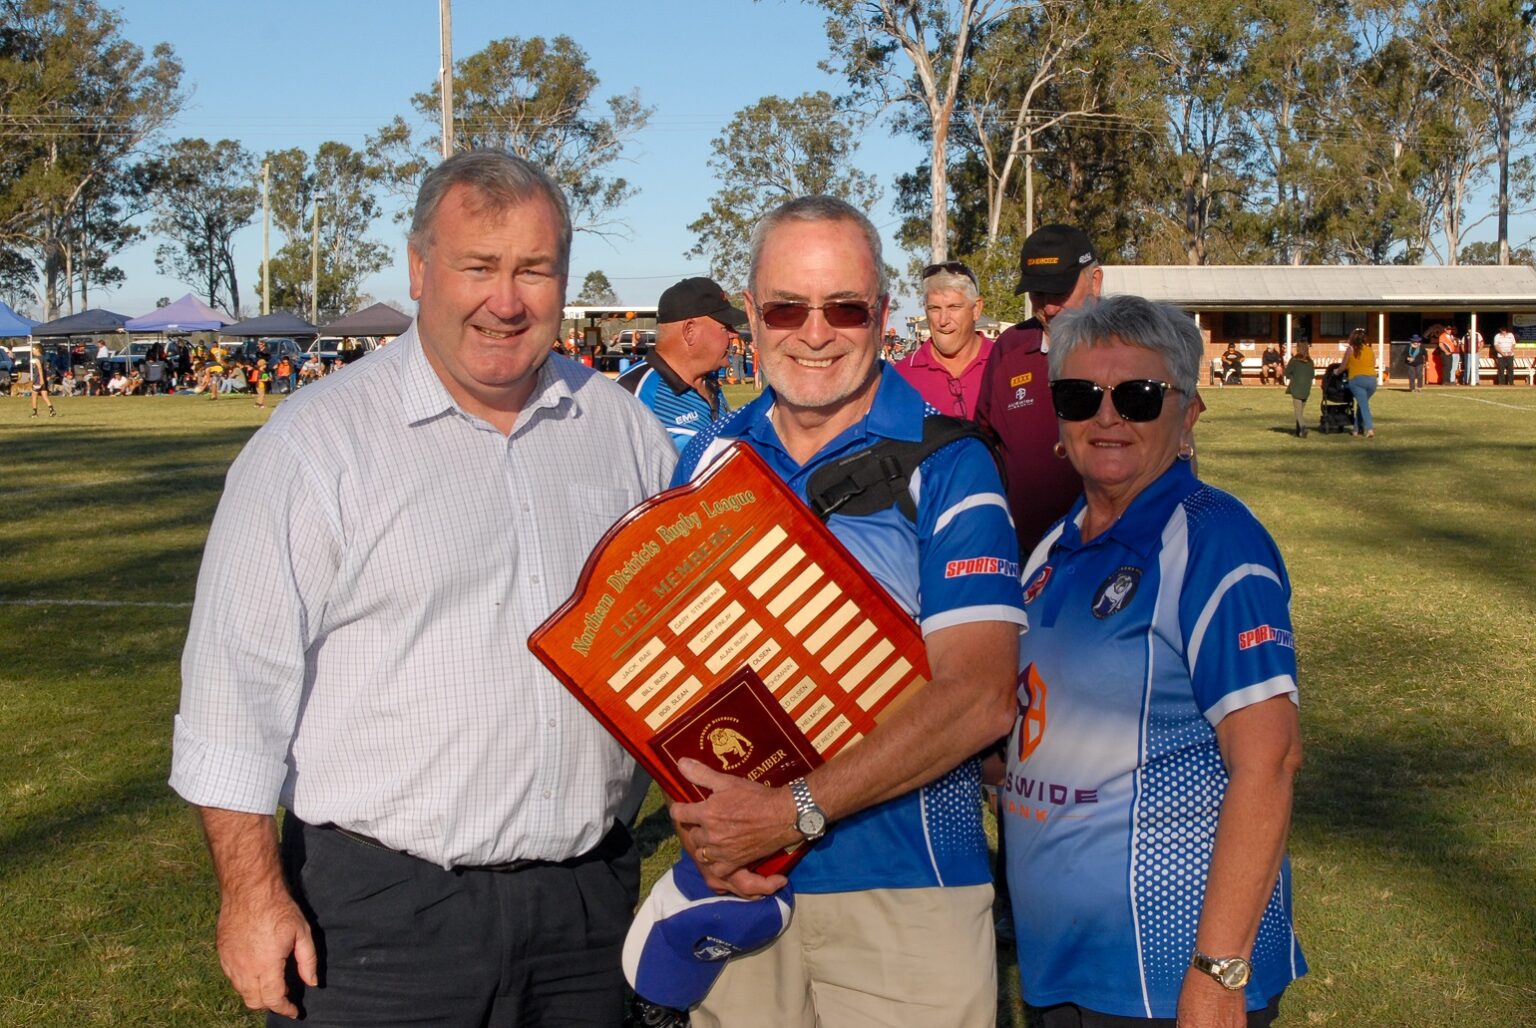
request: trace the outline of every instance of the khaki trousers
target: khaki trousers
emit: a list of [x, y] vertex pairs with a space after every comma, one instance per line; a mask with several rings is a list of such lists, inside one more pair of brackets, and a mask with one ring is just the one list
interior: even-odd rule
[[790, 928], [769, 947], [731, 960], [705, 1000], [692, 1014], [692, 1028], [989, 1028], [996, 1023], [997, 994], [994, 933], [991, 916], [993, 888], [990, 884], [958, 888], [886, 889], [830, 894], [797, 894]]

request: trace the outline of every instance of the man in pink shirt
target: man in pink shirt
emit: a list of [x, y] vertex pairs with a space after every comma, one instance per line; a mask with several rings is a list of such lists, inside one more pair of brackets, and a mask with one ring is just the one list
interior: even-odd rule
[[931, 335], [912, 354], [895, 364], [895, 370], [941, 413], [964, 418], [974, 417], [982, 385], [983, 376], [994, 343], [975, 329], [984, 305], [974, 272], [958, 260], [928, 266], [923, 273], [926, 314]]

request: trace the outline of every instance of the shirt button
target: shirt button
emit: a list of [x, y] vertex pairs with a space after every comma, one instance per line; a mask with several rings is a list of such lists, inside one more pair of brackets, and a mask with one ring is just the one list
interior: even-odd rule
[[545, 790], [543, 793], [543, 798], [548, 799], [552, 798], [552, 792], [549, 790]]
[[557, 720], [552, 718], [548, 722], [548, 727], [553, 728], [557, 726]]
[[539, 584], [541, 579], [539, 575], [534, 575], [530, 577], [530, 582], [533, 584]]
[[523, 502], [521, 506], [522, 511], [527, 512], [531, 512], [531, 504], [527, 502]]

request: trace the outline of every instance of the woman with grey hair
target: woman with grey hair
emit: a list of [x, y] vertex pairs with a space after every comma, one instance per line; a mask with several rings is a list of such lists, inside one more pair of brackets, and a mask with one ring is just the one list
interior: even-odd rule
[[1029, 630], [1021, 639], [1018, 708], [1001, 800], [1012, 898], [1023, 992], [1031, 1024], [1052, 1028], [1104, 1028], [1131, 1024], [1191, 1028], [1259, 1028], [1273, 1023], [1284, 988], [1306, 969], [1291, 923], [1290, 877], [1285, 848], [1300, 748], [1295, 657], [1286, 569], [1273, 540], [1250, 511], [1231, 495], [1198, 482], [1191, 464], [1202, 338], [1184, 313], [1134, 296], [1117, 296], [1059, 315], [1052, 324], [1049, 370], [1061, 439], [1056, 449], [1083, 477], [1085, 493], [1035, 548], [1023, 571]]

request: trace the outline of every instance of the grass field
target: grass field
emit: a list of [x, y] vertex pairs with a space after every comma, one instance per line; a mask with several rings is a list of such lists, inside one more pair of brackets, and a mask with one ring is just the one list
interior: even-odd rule
[[[1536, 517], [1536, 390], [1522, 387], [1377, 394], [1378, 439], [1283, 435], [1291, 406], [1279, 389], [1212, 390], [1198, 435], [1202, 477], [1243, 497], [1280, 541], [1293, 579], [1307, 762], [1300, 779], [1292, 847], [1300, 932], [1314, 972], [1287, 994], [1284, 1026], [1536, 1025], [1536, 690]], [[0, 1025], [255, 1025], [222, 980], [212, 946], [216, 891], [192, 818], [166, 787], [180, 653], [203, 540], [230, 460], [264, 417], [247, 401], [174, 398], [59, 400], [61, 418], [29, 422], [21, 398], [0, 399], [0, 486], [5, 550], [0, 573]], [[674, 852], [663, 814], [640, 825], [652, 875]]]

